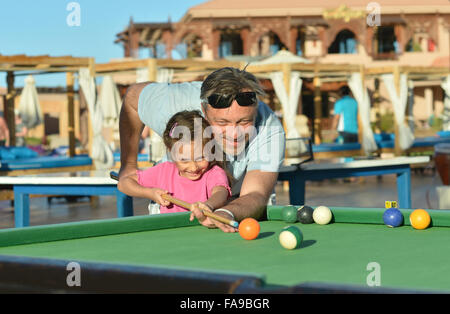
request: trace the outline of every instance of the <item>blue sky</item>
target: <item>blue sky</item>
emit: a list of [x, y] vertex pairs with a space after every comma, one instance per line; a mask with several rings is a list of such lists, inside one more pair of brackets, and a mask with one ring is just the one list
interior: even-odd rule
[[[115, 35], [127, 26], [131, 16], [135, 22], [167, 22], [169, 15], [173, 22], [177, 22], [187, 11], [192, 6], [206, 2], [206, 0], [131, 0], [125, 1], [113, 0], [0, 0], [0, 28], [1, 32], [0, 49], [0, 55], [12, 55], [16, 54], [60, 56], [71, 55], [75, 57], [94, 57], [98, 63], [108, 62], [110, 59], [123, 57], [122, 45], [114, 44]], [[35, 76], [37, 86], [65, 86], [65, 75], [57, 74]], [[72, 2], [79, 3], [80, 13], [80, 26], [69, 26], [66, 19], [74, 10], [67, 10], [67, 5]], [[0, 71], [0, 86], [6, 86], [6, 75]], [[23, 86], [23, 77], [17, 77], [15, 86]]]

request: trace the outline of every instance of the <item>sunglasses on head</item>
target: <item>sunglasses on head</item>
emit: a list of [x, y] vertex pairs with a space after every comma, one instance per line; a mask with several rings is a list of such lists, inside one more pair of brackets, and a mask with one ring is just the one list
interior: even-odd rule
[[213, 108], [220, 109], [226, 108], [230, 107], [234, 99], [241, 106], [251, 106], [257, 103], [256, 92], [241, 92], [234, 95], [227, 95], [213, 94], [207, 98], [209, 103]]

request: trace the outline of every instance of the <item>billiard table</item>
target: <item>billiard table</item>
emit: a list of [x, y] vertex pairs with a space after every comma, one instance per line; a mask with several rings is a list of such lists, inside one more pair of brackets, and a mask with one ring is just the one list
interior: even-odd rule
[[[189, 213], [180, 213], [130, 217], [0, 230], [0, 292], [41, 292], [94, 293], [98, 292], [197, 293], [258, 293], [347, 292], [450, 292], [450, 253], [448, 249], [450, 236], [450, 210], [429, 210], [433, 225], [424, 231], [411, 228], [408, 217], [412, 210], [400, 209], [404, 215], [404, 226], [389, 229], [382, 221], [383, 208], [354, 208], [332, 207], [333, 221], [327, 225], [288, 223], [281, 220], [282, 206], [268, 206], [262, 221], [260, 234], [256, 240], [245, 240], [237, 233], [225, 233], [217, 229], [208, 229], [189, 219]], [[303, 231], [304, 239], [299, 249], [285, 250], [279, 243], [278, 235], [285, 226], [294, 224]], [[68, 284], [75, 277], [76, 284]]]

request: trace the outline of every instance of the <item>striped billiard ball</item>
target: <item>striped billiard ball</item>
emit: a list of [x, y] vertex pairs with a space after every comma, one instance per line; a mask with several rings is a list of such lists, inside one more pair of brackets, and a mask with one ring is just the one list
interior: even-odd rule
[[301, 231], [298, 227], [294, 226], [289, 226], [284, 228], [283, 228], [279, 236], [279, 241], [281, 245], [282, 246], [286, 249], [291, 250], [298, 248], [299, 248], [303, 240], [303, 235]]

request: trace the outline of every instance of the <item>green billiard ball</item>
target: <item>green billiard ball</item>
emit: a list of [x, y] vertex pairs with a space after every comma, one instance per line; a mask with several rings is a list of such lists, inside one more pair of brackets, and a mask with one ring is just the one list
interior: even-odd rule
[[283, 228], [279, 236], [279, 241], [281, 245], [282, 246], [286, 249], [291, 250], [298, 248], [299, 248], [303, 240], [303, 235], [300, 229], [296, 226], [290, 226]]
[[297, 210], [294, 206], [290, 205], [288, 206], [283, 207], [281, 214], [283, 221], [291, 223], [293, 223], [297, 221]]

